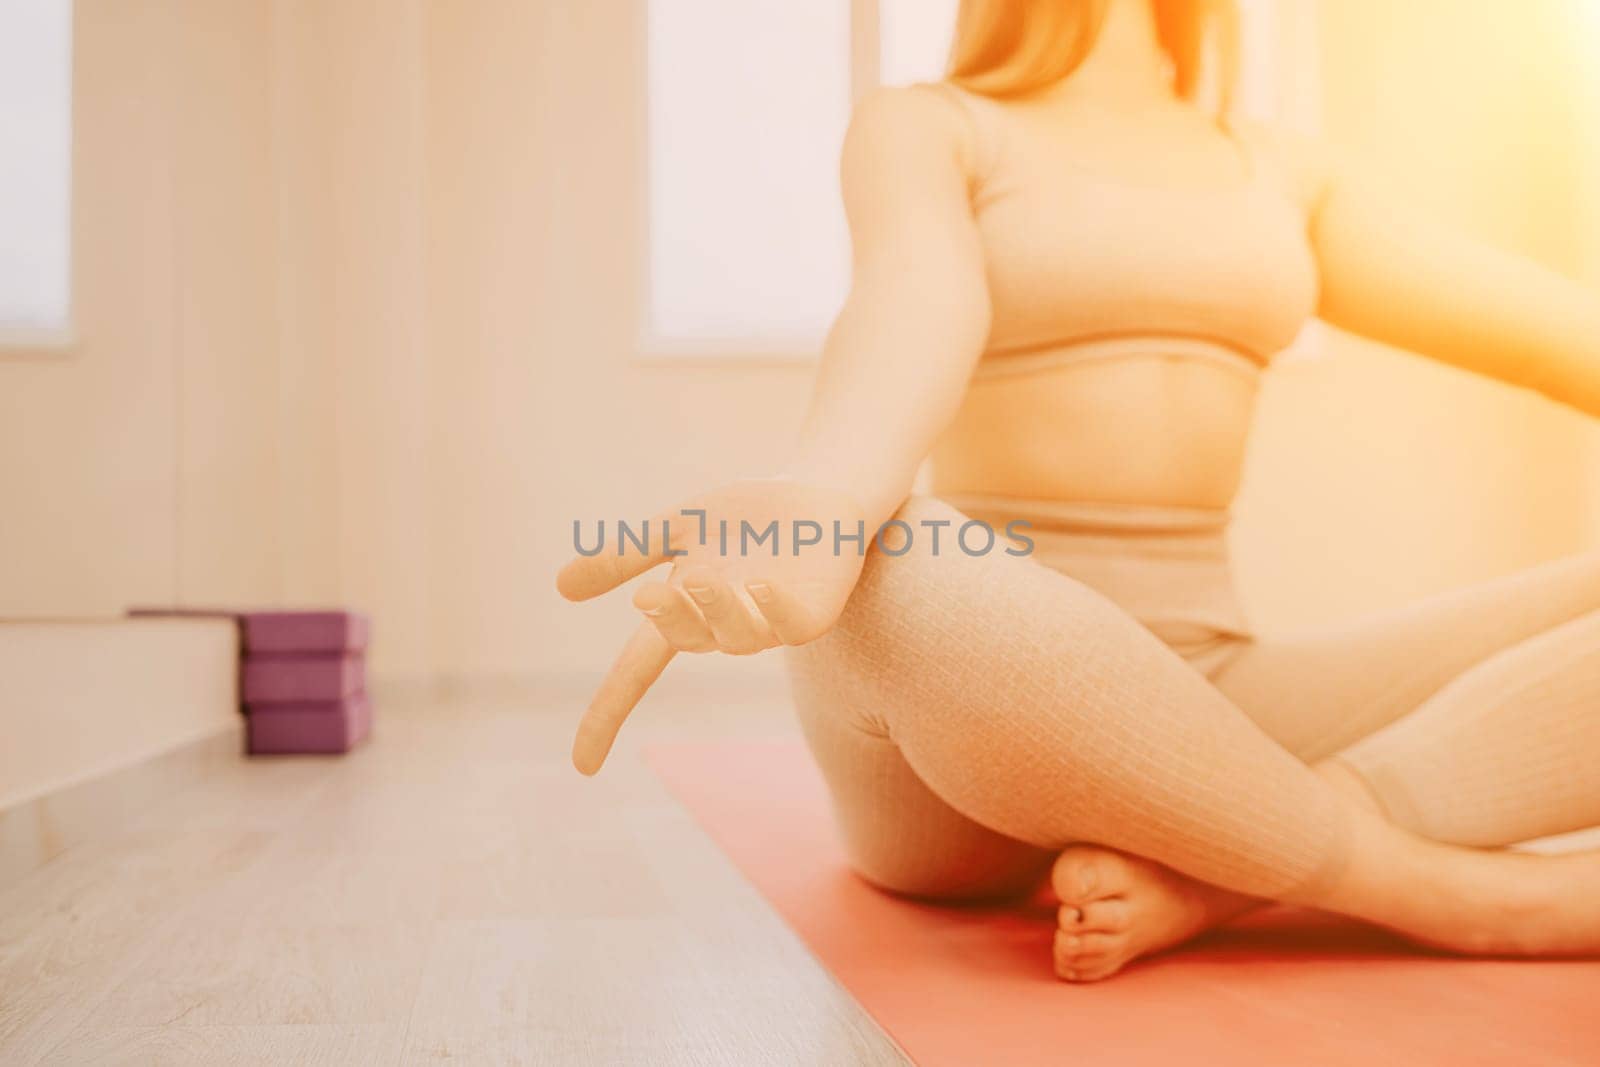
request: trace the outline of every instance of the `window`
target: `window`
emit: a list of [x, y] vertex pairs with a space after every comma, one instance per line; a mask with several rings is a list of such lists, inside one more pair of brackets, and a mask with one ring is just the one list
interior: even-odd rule
[[[645, 350], [655, 354], [813, 354], [843, 299], [849, 275], [848, 235], [839, 205], [838, 158], [853, 99], [879, 80], [902, 82], [939, 76], [954, 21], [955, 0], [739, 0], [650, 0], [648, 7], [649, 242]], [[882, 51], [875, 57], [859, 28], [876, 23]]]
[[652, 343], [695, 350], [752, 342], [769, 347], [807, 347], [843, 297], [848, 255], [844, 223], [837, 208], [837, 158], [851, 103], [850, 6], [847, 0], [653, 0], [648, 4], [650, 225], [648, 332]]
[[[872, 85], [934, 80], [942, 76], [955, 24], [957, 0], [647, 0], [648, 258], [643, 348], [647, 355], [814, 355], [842, 301], [849, 281], [848, 236], [839, 203], [838, 156], [853, 100]], [[1240, 105], [1250, 115], [1303, 126], [1314, 120], [1314, 0], [1243, 0]]]
[[883, 84], [902, 85], [922, 81], [937, 81], [943, 77], [951, 47], [959, 0], [878, 0], [881, 54], [880, 79]]
[[4, 162], [0, 169], [0, 345], [27, 346], [63, 343], [70, 333], [71, 209], [71, 0], [0, 0], [0, 144]]

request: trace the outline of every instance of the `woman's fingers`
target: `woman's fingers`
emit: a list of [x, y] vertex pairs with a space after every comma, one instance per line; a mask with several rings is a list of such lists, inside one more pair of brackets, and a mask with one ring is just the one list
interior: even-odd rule
[[668, 644], [681, 651], [696, 652], [712, 651], [718, 647], [717, 641], [706, 621], [686, 592], [676, 585], [652, 582], [640, 587], [635, 593], [632, 603], [640, 610]]
[[682, 574], [682, 586], [698, 607], [721, 651], [734, 654], [751, 654], [762, 650], [771, 644], [749, 609], [733, 588], [713, 569], [701, 566], [688, 569]]
[[782, 585], [761, 579], [753, 579], [745, 583], [745, 588], [781, 642], [786, 645], [800, 645], [815, 639], [821, 635], [809, 609]]
[[632, 538], [622, 537], [619, 530], [614, 543], [606, 544], [602, 535], [602, 542], [594, 555], [579, 555], [562, 567], [557, 576], [557, 589], [566, 599], [576, 601], [586, 600], [610, 591], [669, 559], [668, 522], [663, 516], [657, 516], [645, 523], [641, 534]]
[[644, 694], [657, 679], [676, 653], [651, 624], [647, 623], [638, 629], [617, 658], [583, 716], [577, 729], [572, 754], [573, 764], [580, 773], [592, 776], [601, 768], [622, 725]]

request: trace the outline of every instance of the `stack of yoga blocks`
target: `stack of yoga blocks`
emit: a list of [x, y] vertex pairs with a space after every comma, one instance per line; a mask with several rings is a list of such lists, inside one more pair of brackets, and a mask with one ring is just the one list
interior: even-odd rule
[[250, 753], [343, 753], [361, 741], [371, 728], [371, 706], [366, 691], [365, 653], [371, 627], [367, 616], [343, 611], [298, 612], [247, 612], [240, 615], [242, 656], [241, 689], [248, 721]]
[[372, 625], [366, 615], [345, 610], [277, 611], [135, 608], [130, 616], [231, 617], [239, 627], [241, 656], [240, 693], [247, 720], [247, 744], [250, 754], [345, 753], [365, 738], [371, 729], [372, 707], [366, 691], [366, 654]]

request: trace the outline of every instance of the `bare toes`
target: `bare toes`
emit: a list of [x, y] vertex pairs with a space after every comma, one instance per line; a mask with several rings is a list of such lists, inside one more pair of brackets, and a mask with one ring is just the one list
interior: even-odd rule
[[1130, 958], [1123, 946], [1108, 946], [1094, 950], [1074, 949], [1071, 945], [1071, 935], [1059, 936], [1053, 959], [1055, 973], [1060, 979], [1076, 982], [1096, 981], [1116, 973]]
[[1071, 932], [1087, 932], [1122, 933], [1133, 925], [1133, 904], [1120, 896], [1104, 899], [1087, 901], [1080, 904], [1063, 904], [1058, 907], [1058, 926], [1063, 930]]
[[1052, 868], [1052, 886], [1063, 904], [1080, 906], [1090, 901], [1121, 893], [1131, 882], [1131, 869], [1125, 857], [1113, 851], [1093, 846], [1071, 846], [1061, 852]]
[[1129, 929], [1132, 924], [1131, 907], [1127, 900], [1119, 898], [1108, 898], [1086, 902], [1077, 909], [1079, 915], [1077, 926], [1086, 931], [1095, 931], [1107, 933], [1120, 933]]
[[1078, 983], [1086, 983], [1099, 981], [1110, 977], [1120, 971], [1126, 961], [1121, 959], [1081, 965], [1073, 969], [1069, 973], [1058, 975], [1063, 979]]
[[1053, 961], [1057, 975], [1074, 981], [1085, 975], [1105, 973], [1120, 967], [1130, 954], [1126, 937], [1120, 935], [1091, 932], [1079, 933], [1058, 929], [1053, 943]]
[[1094, 932], [1086, 932], [1079, 934], [1069, 935], [1074, 943], [1074, 950], [1081, 959], [1099, 959], [1123, 952], [1126, 946], [1126, 940], [1122, 935]]

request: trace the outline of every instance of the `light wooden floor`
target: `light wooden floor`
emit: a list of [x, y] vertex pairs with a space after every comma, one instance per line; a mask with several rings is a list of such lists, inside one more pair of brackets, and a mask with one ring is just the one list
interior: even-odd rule
[[578, 696], [448, 702], [410, 711], [381, 707], [374, 741], [346, 759], [243, 760], [153, 802], [0, 892], [0, 1063], [303, 1064], [421, 1063], [868, 1064], [904, 1062], [894, 1046], [835, 984], [669, 796], [637, 755], [641, 741], [795, 732], [780, 693], [703, 689], [653, 695], [601, 777], [584, 781], [565, 762]]

